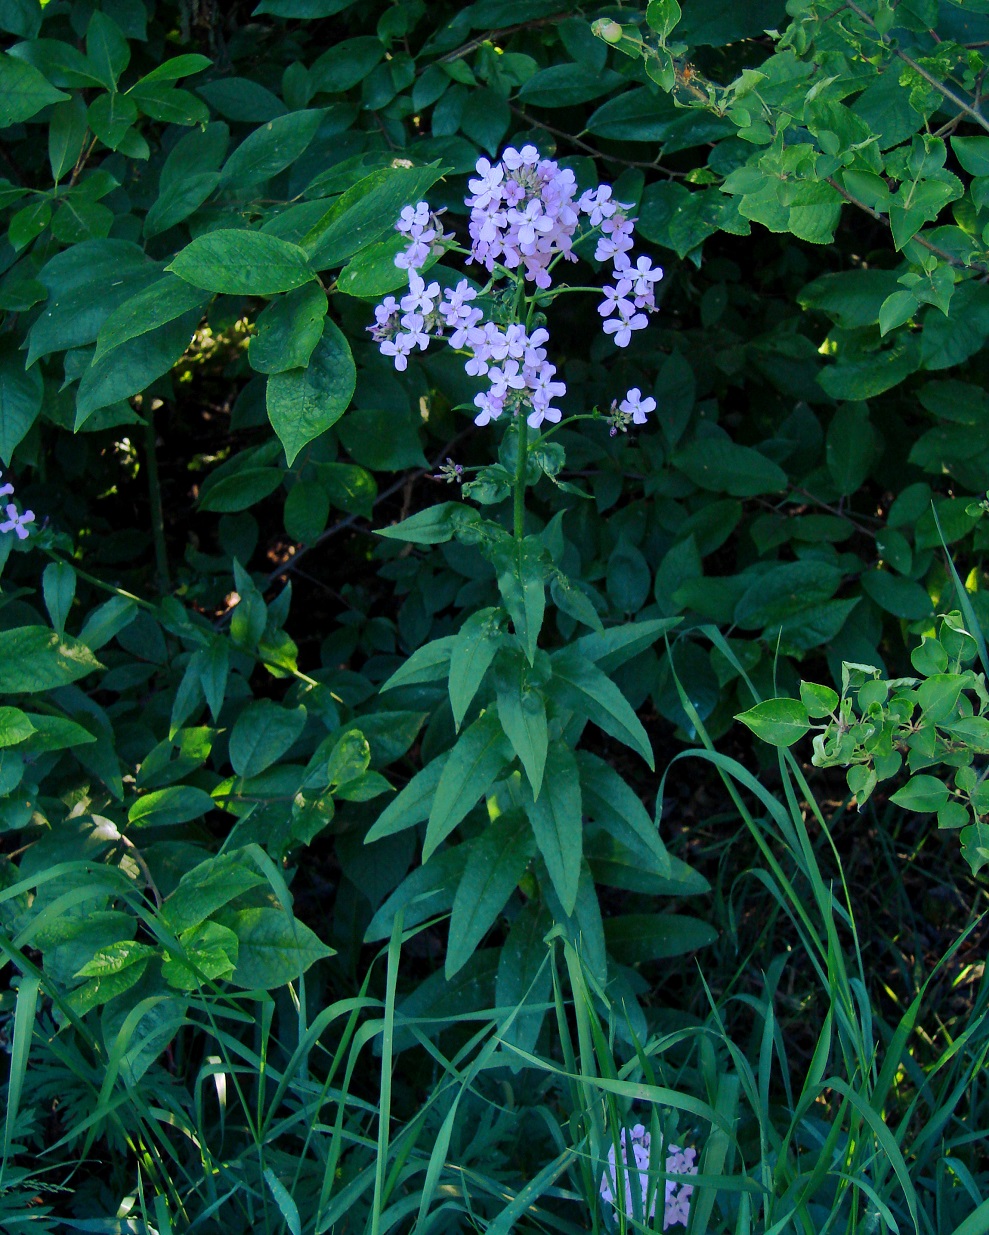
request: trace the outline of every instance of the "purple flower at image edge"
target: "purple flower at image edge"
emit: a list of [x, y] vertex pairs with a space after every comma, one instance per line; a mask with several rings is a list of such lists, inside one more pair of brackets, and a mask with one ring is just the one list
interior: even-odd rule
[[[8, 533], [13, 531], [20, 540], [26, 539], [29, 534], [27, 526], [35, 521], [35, 513], [30, 510], [24, 510], [21, 514], [14, 503], [6, 503], [3, 508], [7, 518], [0, 522], [0, 533]], [[8, 482], [0, 486], [0, 498], [14, 495], [14, 486]]]
[[[615, 1147], [610, 1146], [607, 1167], [603, 1174], [600, 1186], [601, 1199], [616, 1210], [622, 1208], [629, 1219], [636, 1217], [636, 1208], [633, 1199], [633, 1186], [640, 1198], [639, 1212], [644, 1219], [653, 1220], [656, 1216], [656, 1205], [660, 1189], [659, 1181], [649, 1179], [649, 1171], [660, 1169], [651, 1165], [651, 1134], [640, 1124], [632, 1127], [630, 1143], [624, 1128], [620, 1136], [624, 1193], [620, 1206], [617, 1197], [619, 1186]], [[686, 1227], [689, 1221], [690, 1200], [695, 1186], [677, 1179], [665, 1180], [663, 1223], [664, 1232], [678, 1223]], [[666, 1145], [665, 1173], [684, 1177], [697, 1174], [696, 1150], [692, 1148], [682, 1149], [674, 1145]], [[632, 1152], [629, 1161], [629, 1147]]]

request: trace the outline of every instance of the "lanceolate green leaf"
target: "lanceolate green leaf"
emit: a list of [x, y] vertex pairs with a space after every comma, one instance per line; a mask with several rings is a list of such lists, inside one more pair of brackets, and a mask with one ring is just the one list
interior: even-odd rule
[[648, 961], [672, 958], [711, 944], [717, 939], [717, 930], [709, 923], [691, 916], [671, 914], [636, 914], [608, 919], [605, 923], [605, 934], [609, 950], [621, 963], [630, 965]]
[[541, 690], [529, 681], [526, 662], [517, 654], [505, 662], [496, 676], [498, 711], [502, 726], [525, 770], [535, 798], [539, 798], [546, 763], [548, 744], [548, 728], [545, 704]]
[[524, 873], [535, 848], [526, 818], [520, 812], [502, 815], [471, 843], [469, 856], [453, 902], [445, 973], [448, 979], [462, 968], [493, 924]]
[[428, 858], [492, 785], [499, 774], [510, 761], [513, 753], [495, 711], [489, 710], [463, 732], [450, 754], [440, 777], [430, 812], [423, 850], [424, 861]]
[[450, 671], [451, 657], [459, 636], [449, 635], [432, 641], [413, 652], [396, 672], [385, 681], [380, 688], [381, 692], [412, 684], [435, 681], [446, 677]]
[[497, 573], [498, 587], [513, 624], [516, 636], [531, 664], [534, 660], [539, 635], [545, 611], [545, 587], [550, 572], [547, 566], [545, 549], [536, 537], [530, 535], [520, 545], [508, 538], [496, 542], [489, 551]]
[[583, 849], [582, 801], [577, 763], [570, 749], [560, 740], [550, 746], [546, 760], [546, 775], [539, 798], [526, 801], [525, 807], [537, 844], [565, 913], [571, 915], [575, 909]]
[[436, 793], [448, 757], [445, 753], [433, 760], [410, 780], [384, 810], [366, 836], [365, 843], [370, 843], [428, 820]]
[[681, 623], [683, 619], [678, 617], [653, 619], [608, 628], [601, 632], [582, 636], [577, 642], [577, 646], [586, 657], [596, 663], [604, 672], [609, 673], [651, 646], [665, 633]]
[[222, 170], [220, 182], [236, 189], [243, 185], [254, 185], [269, 179], [287, 167], [302, 155], [313, 139], [323, 118], [323, 113], [317, 108], [290, 113], [277, 117], [247, 136], [240, 146], [231, 153]]
[[[531, 900], [523, 908], [513, 922], [501, 951], [496, 982], [495, 1002], [497, 1007], [516, 1007], [524, 1001], [531, 1005], [547, 1002], [551, 989], [551, 975], [548, 960], [549, 947], [545, 940], [553, 924], [547, 909], [539, 900]], [[532, 1012], [519, 1014], [506, 1033], [505, 1039], [525, 1050], [534, 1048], [546, 1012]]]
[[671, 859], [659, 834], [657, 826], [630, 785], [604, 760], [588, 751], [580, 750], [577, 754], [585, 810], [592, 818], [603, 826], [623, 845], [631, 849], [645, 850], [656, 870], [668, 878], [671, 871]]
[[486, 608], [470, 616], [463, 624], [453, 644], [449, 665], [449, 693], [455, 724], [458, 729], [501, 643], [500, 612], [497, 608]]
[[601, 729], [641, 754], [650, 767], [654, 769], [654, 761], [648, 737], [630, 705], [616, 685], [596, 665], [582, 657], [577, 647], [572, 647], [555, 654], [552, 659], [554, 683], [562, 687], [561, 693], [568, 705], [578, 710]]

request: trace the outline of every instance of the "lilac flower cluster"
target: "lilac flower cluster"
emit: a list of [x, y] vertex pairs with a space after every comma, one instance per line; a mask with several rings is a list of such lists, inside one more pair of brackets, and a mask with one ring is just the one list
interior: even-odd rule
[[568, 260], [577, 260], [572, 253], [573, 239], [580, 217], [575, 201], [576, 183], [572, 170], [560, 168], [555, 161], [541, 158], [535, 145], [524, 145], [521, 150], [506, 149], [500, 162], [493, 164], [483, 157], [475, 164], [478, 176], [468, 182], [473, 195], [464, 200], [471, 209], [469, 231], [472, 242], [472, 259], [481, 263], [492, 273], [498, 263], [512, 270], [522, 266], [525, 277], [544, 290], [551, 285], [550, 265], [554, 257], [561, 255]]
[[[599, 307], [606, 331], [622, 347], [657, 308], [654, 289], [663, 272], [642, 255], [633, 266], [631, 256], [633, 220], [627, 217], [627, 207], [613, 200], [611, 188], [604, 184], [577, 197], [574, 173], [541, 156], [535, 146], [529, 145], [506, 149], [499, 163], [480, 158], [465, 203], [470, 209], [471, 261], [477, 261], [493, 274], [517, 271], [542, 290], [550, 287], [552, 267], [558, 259], [574, 260], [574, 238], [582, 218], [600, 232], [595, 259], [612, 263], [616, 285], [604, 288], [605, 299]], [[524, 412], [529, 425], [537, 428], [545, 421], [558, 423], [562, 413], [553, 404], [567, 390], [547, 356], [548, 332], [540, 326], [530, 331], [517, 322], [504, 326], [484, 320], [481, 308], [471, 303], [479, 294], [466, 279], [441, 293], [438, 281], [426, 282], [421, 272], [431, 255], [450, 246], [451, 237], [443, 235], [440, 222], [425, 201], [404, 208], [395, 227], [411, 241], [394, 261], [409, 274], [409, 291], [403, 297], [388, 296], [375, 308], [375, 322], [369, 329], [383, 354], [392, 357], [397, 370], [405, 370], [414, 349], [425, 350], [431, 339], [445, 338], [457, 351], [466, 352], [466, 373], [489, 378], [489, 388], [475, 397], [478, 426], [500, 418], [506, 411], [515, 417]], [[626, 397], [637, 400], [626, 421], [641, 424], [656, 402], [641, 400], [637, 389]]]
[[409, 205], [403, 208], [399, 219], [395, 226], [398, 232], [408, 236], [411, 242], [410, 246], [395, 257], [395, 265], [403, 269], [418, 270], [426, 263], [434, 249], [441, 253], [446, 244], [453, 236], [443, 234], [438, 215], [430, 211], [429, 205], [423, 201], [414, 206]]
[[[635, 1214], [632, 1189], [633, 1181], [641, 1192], [641, 1206], [639, 1212], [650, 1220], [655, 1218], [657, 1186], [650, 1185], [649, 1174], [651, 1167], [651, 1135], [640, 1123], [631, 1129], [632, 1159], [630, 1163], [625, 1128], [621, 1133], [620, 1140], [624, 1181], [624, 1212], [631, 1219]], [[687, 1226], [693, 1185], [672, 1179], [665, 1182], [664, 1231], [676, 1224]], [[698, 1168], [695, 1164], [696, 1150], [691, 1148], [684, 1150], [669, 1144], [665, 1167], [666, 1173], [680, 1175], [697, 1174]], [[603, 1200], [618, 1209], [619, 1204], [615, 1197], [619, 1189], [615, 1149], [613, 1144], [609, 1151], [607, 1168], [602, 1178], [600, 1193]]]
[[[6, 519], [0, 522], [0, 533], [15, 532], [18, 538], [24, 540], [29, 536], [27, 525], [35, 521], [34, 511], [26, 510], [22, 513], [18, 512], [16, 505], [11, 502], [4, 505]], [[8, 482], [0, 486], [0, 499], [14, 495], [14, 486]]]

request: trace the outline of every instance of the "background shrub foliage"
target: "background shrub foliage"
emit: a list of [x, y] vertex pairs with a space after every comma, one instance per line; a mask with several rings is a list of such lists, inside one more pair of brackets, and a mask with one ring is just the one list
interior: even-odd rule
[[[674, 853], [650, 768], [727, 735], [733, 716], [775, 696], [804, 700], [798, 729], [838, 706], [825, 690], [800, 692], [801, 679], [842, 683], [842, 662], [869, 667], [842, 692], [873, 682], [872, 695], [850, 695], [819, 762], [856, 763], [860, 802], [895, 769], [868, 742], [871, 703], [906, 743], [918, 728], [933, 736], [910, 770], [953, 761], [972, 868], [987, 857], [971, 756], [988, 749], [972, 650], [953, 647], [973, 621], [987, 622], [981, 497], [989, 489], [989, 116], [981, 110], [989, 5], [982, 0], [652, 0], [647, 9], [567, 5], [562, 0], [0, 0], [0, 457], [38, 517], [28, 540], [1, 537], [0, 936], [9, 984], [3, 1010], [12, 1055], [0, 1192], [10, 1230], [44, 1229], [51, 1206], [79, 1221], [117, 1214], [123, 1196], [155, 1229], [325, 1230], [349, 1216], [457, 1230], [466, 1211], [505, 1232], [568, 1169], [583, 1182], [595, 1229], [600, 1127], [544, 1113], [548, 1088], [577, 1070], [563, 993], [578, 1013], [579, 1066], [611, 1044], [653, 1073], [640, 1044], [690, 1022], [656, 996], [657, 978], [715, 940], [709, 881]], [[501, 568], [465, 531], [480, 503], [485, 520], [511, 529], [511, 501], [476, 486], [466, 499], [430, 476], [446, 460], [510, 463], [511, 438], [474, 428], [462, 407], [477, 387], [448, 349], [415, 358], [398, 374], [366, 334], [372, 305], [403, 282], [393, 226], [401, 207], [426, 196], [464, 234], [466, 177], [479, 157], [528, 141], [635, 207], [639, 245], [665, 266], [661, 312], [623, 353], [601, 334], [593, 300], [549, 311], [568, 415], [604, 409], [630, 386], [654, 393], [655, 422], [634, 435], [608, 437], [604, 420], [567, 427], [528, 474], [527, 539]], [[810, 1147], [750, 1126], [748, 1147], [727, 1149], [742, 1063], [710, 1042], [680, 1078], [693, 1098], [661, 1091], [705, 1144], [702, 1173], [744, 1181], [702, 1204], [696, 1228], [746, 1230], [802, 1208], [803, 1230], [842, 1202], [799, 1174]], [[980, 1201], [970, 1153], [963, 1188], [938, 1176], [921, 1203], [905, 1184], [904, 1147], [859, 1111], [876, 1201], [847, 1200], [849, 1231], [868, 1214], [947, 1231]], [[876, 682], [908, 694], [909, 653], [928, 635], [916, 672], [961, 682], [925, 725], [912, 727]], [[482, 1009], [517, 1010], [500, 1024], [516, 1098], [479, 1097], [490, 1047], [470, 1037]], [[376, 1072], [399, 1051], [404, 1082], [362, 1094], [351, 1048]], [[557, 1188], [533, 1220], [567, 1231], [581, 1184]], [[935, 615], [958, 607], [948, 544], [967, 586], [965, 617], [951, 618], [936, 641]], [[519, 1076], [534, 1051], [557, 1060], [560, 1076]], [[65, 1155], [111, 1166], [65, 1184]], [[876, 1076], [869, 1109], [881, 1114], [894, 1077]], [[564, 1147], [580, 1130], [599, 1136], [589, 1158]], [[943, 813], [948, 790], [903, 805]], [[391, 1102], [407, 1113], [389, 1148]], [[580, 249], [585, 278], [597, 282], [591, 249]], [[772, 1162], [748, 1192], [752, 1160]]]

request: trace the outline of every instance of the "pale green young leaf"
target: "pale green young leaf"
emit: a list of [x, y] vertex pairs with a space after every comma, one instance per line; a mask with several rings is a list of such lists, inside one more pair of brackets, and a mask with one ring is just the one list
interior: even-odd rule
[[763, 701], [745, 712], [736, 714], [735, 718], [743, 723], [761, 740], [778, 747], [787, 747], [793, 745], [809, 731], [810, 725], [807, 706], [799, 700], [779, 698]]

